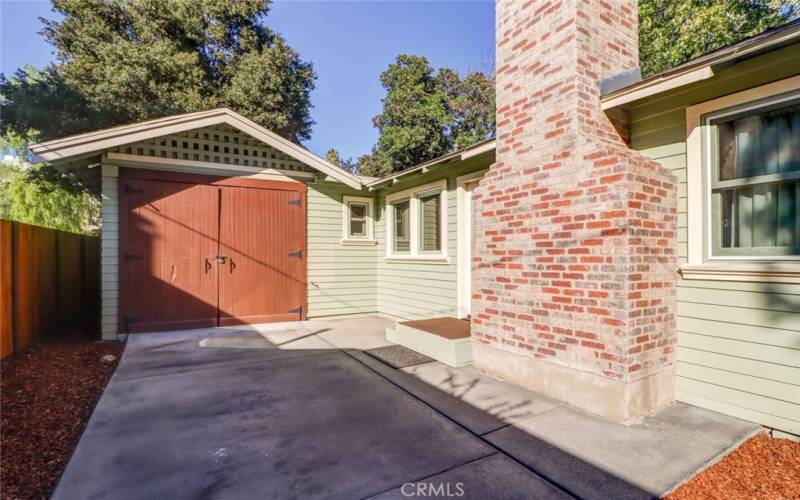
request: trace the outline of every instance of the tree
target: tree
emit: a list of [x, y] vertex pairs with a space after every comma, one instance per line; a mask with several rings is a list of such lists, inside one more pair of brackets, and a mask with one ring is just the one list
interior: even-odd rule
[[377, 154], [387, 157], [393, 169], [398, 169], [430, 159], [445, 153], [450, 149], [452, 142], [447, 130], [453, 119], [453, 115], [448, 106], [447, 98], [434, 74], [434, 70], [425, 57], [409, 55], [401, 55], [380, 76], [381, 85], [386, 89], [386, 95], [383, 99], [383, 112], [374, 119], [374, 124], [379, 130], [380, 135], [376, 147]]
[[721, 47], [788, 21], [798, 15], [798, 0], [639, 0], [639, 27], [640, 67], [645, 77], [675, 66]]
[[7, 136], [11, 134], [21, 138], [24, 143], [30, 143], [42, 138], [54, 138], [113, 124], [110, 116], [106, 120], [96, 111], [90, 108], [88, 103], [80, 93], [65, 83], [54, 67], [42, 70], [29, 66], [20, 69], [10, 78], [0, 74], [0, 105], [2, 105], [2, 132]]
[[[301, 60], [282, 38], [262, 23], [269, 10], [269, 0], [252, 0], [244, 2], [148, 0], [103, 2], [75, 0], [52, 0], [54, 10], [64, 16], [62, 21], [44, 20], [44, 36], [57, 50], [58, 64], [40, 72], [24, 71], [0, 82], [3, 99], [3, 131], [39, 130], [43, 140], [100, 127], [226, 105], [290, 140], [298, 143], [309, 138], [313, 122], [310, 117], [310, 92], [314, 87], [315, 76], [312, 65]], [[65, 120], [60, 124], [47, 123], [53, 118], [48, 102]]]
[[0, 165], [0, 219], [15, 220], [20, 222], [72, 232], [94, 234], [99, 230], [100, 203], [97, 198], [79, 188], [69, 190], [63, 183], [44, 180], [52, 177], [52, 173], [39, 172], [47, 166], [31, 167], [18, 162], [2, 161]]
[[387, 90], [382, 102], [384, 110], [372, 121], [379, 131], [379, 138], [370, 155], [363, 156], [359, 159], [360, 171], [366, 175], [381, 176], [426, 161], [447, 153], [458, 147], [465, 147], [494, 135], [494, 79], [479, 72], [471, 73], [464, 78], [452, 69], [442, 68], [437, 73], [425, 57], [410, 55], [400, 55], [380, 76], [381, 85]]
[[342, 159], [338, 150], [331, 148], [326, 152], [325, 157], [326, 161], [348, 172], [356, 174], [360, 173], [359, 167], [358, 163], [351, 158], [346, 159]]
[[462, 79], [455, 71], [444, 68], [439, 71], [438, 79], [447, 97], [449, 107], [453, 114], [453, 121], [450, 126], [451, 134], [456, 148], [460, 149], [494, 136], [496, 111], [495, 100], [495, 79], [480, 72], [473, 72], [468, 74]]

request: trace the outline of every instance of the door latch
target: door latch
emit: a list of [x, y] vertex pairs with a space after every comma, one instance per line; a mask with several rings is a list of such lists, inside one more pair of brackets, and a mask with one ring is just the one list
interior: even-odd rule
[[226, 262], [227, 256], [216, 255], [216, 259], [218, 263], [219, 264], [223, 264]]

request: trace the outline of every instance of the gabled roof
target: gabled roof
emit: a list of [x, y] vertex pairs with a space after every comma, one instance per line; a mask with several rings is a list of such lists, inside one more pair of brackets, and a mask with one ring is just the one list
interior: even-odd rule
[[[609, 88], [601, 97], [602, 109], [608, 109], [710, 78], [714, 76], [714, 71], [739, 60], [777, 49], [800, 41], [800, 18], [731, 44], [659, 73], [616, 89]], [[624, 76], [618, 81], [625, 82]]]
[[227, 108], [219, 108], [212, 110], [171, 116], [128, 125], [124, 125], [35, 144], [30, 147], [36, 162], [48, 161], [57, 162], [95, 154], [107, 149], [162, 136], [215, 125], [226, 124], [296, 159], [330, 177], [355, 189], [362, 188], [362, 181], [356, 176], [349, 173], [233, 111]]

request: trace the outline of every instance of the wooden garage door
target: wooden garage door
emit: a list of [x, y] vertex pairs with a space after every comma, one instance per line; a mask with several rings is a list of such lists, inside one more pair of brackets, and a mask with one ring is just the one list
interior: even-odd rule
[[304, 184], [151, 172], [127, 169], [120, 174], [120, 294], [120, 318], [123, 331], [133, 332], [302, 319], [306, 303], [305, 266], [305, 190]]

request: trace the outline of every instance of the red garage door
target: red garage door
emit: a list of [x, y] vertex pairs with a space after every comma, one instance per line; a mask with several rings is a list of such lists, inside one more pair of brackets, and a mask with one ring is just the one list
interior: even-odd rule
[[305, 226], [305, 185], [299, 183], [249, 180], [182, 174], [162, 173], [125, 169], [120, 174], [120, 318], [123, 331], [134, 332], [301, 319], [306, 305]]

